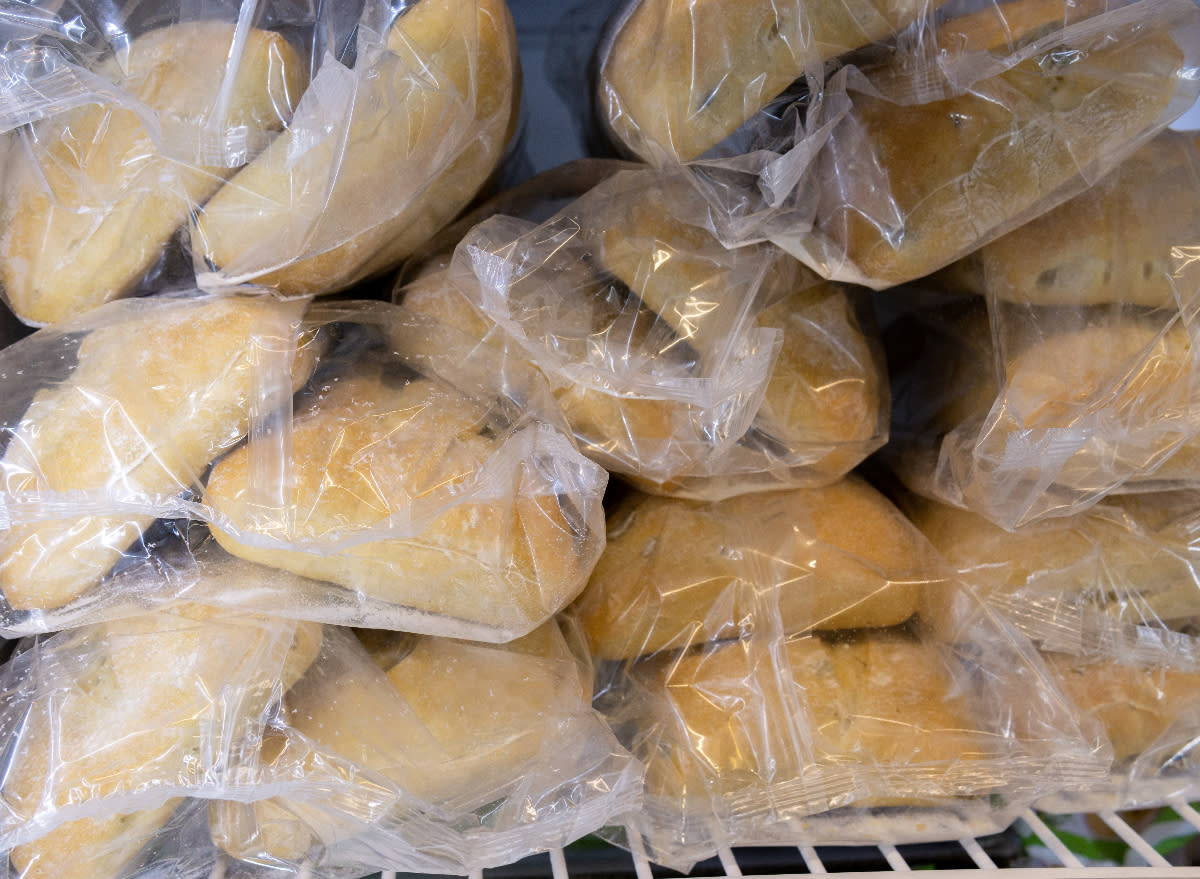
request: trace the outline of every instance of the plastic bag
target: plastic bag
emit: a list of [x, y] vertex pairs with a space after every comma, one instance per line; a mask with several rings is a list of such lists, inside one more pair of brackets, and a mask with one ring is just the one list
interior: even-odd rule
[[819, 283], [788, 257], [766, 244], [726, 251], [706, 229], [707, 208], [681, 176], [650, 171], [616, 174], [540, 226], [498, 216], [479, 225], [460, 243], [448, 272], [421, 277], [404, 291], [404, 302], [532, 362], [545, 374], [584, 452], [607, 468], [651, 490], [709, 498], [785, 485], [833, 481], [883, 441], [887, 397], [869, 333], [864, 331], [849, 291]]
[[[654, 861], [685, 870], [723, 844], [908, 842], [998, 831], [1040, 795], [1102, 780], [1111, 756], [1096, 725], [1071, 716], [1031, 645], [992, 615], [960, 581], [953, 580], [917, 530], [877, 492], [855, 479], [822, 489], [764, 494], [709, 504], [650, 497], [633, 498], [615, 517], [608, 547], [586, 592], [570, 611], [600, 659], [596, 704], [647, 769], [646, 806], [626, 823]], [[928, 622], [950, 618], [956, 625], [945, 640]]]
[[0, 352], [0, 421], [3, 425], [3, 531], [0, 535], [0, 584], [8, 609], [36, 611], [60, 607], [80, 598], [124, 559], [150, 556], [152, 549], [142, 537], [156, 518], [193, 517], [198, 486], [211, 461], [246, 437], [253, 424], [273, 417], [272, 409], [306, 381], [315, 364], [318, 344], [299, 325], [306, 304], [257, 295], [122, 301], [111, 303], [78, 321], [43, 330]]
[[583, 836], [638, 805], [642, 772], [589, 705], [588, 668], [580, 664], [552, 622], [521, 639], [502, 646], [426, 638], [371, 637], [371, 656], [348, 634], [327, 638], [322, 656], [287, 699], [286, 709], [267, 740], [268, 783], [304, 775], [307, 786], [292, 794], [255, 803], [216, 803], [211, 813], [213, 838], [230, 854], [273, 867], [306, 865], [317, 871], [358, 869], [360, 875], [379, 868], [457, 874], [503, 864]]
[[201, 285], [259, 283], [291, 293], [319, 294], [342, 288], [397, 265], [464, 209], [496, 168], [516, 128], [518, 64], [512, 20], [504, 0], [425, 0], [405, 7], [394, 23], [379, 32], [359, 27], [356, 63], [351, 70], [326, 58], [297, 109], [290, 127], [197, 212], [192, 234], [195, 257], [215, 268], [213, 275], [200, 274]]
[[[1188, 108], [1196, 97], [1195, 68], [1200, 18], [1193, 3], [1142, 2], [1106, 9], [1103, 4], [1080, 6], [1060, 0], [1017, 0], [944, 21], [934, 33], [920, 33], [877, 65], [865, 64], [844, 73], [851, 109], [835, 126], [812, 171], [821, 190], [813, 228], [798, 226], [774, 238], [826, 276], [882, 288], [912, 280], [942, 267], [989, 240], [1049, 210], [1094, 181]], [[829, 107], [843, 107], [827, 93]]]
[[[1043, 518], [1074, 514], [1110, 494], [1194, 487], [1197, 430], [1193, 306], [1137, 309], [1119, 304], [1081, 308], [1050, 308], [960, 299], [918, 308], [890, 327], [886, 335], [893, 359], [894, 443], [886, 454], [896, 472], [914, 492], [974, 511], [1009, 529]], [[1172, 282], [1178, 291], [1200, 291], [1200, 273], [1182, 257]]]
[[628, 0], [615, 13], [598, 51], [597, 111], [609, 134], [627, 149], [649, 161], [690, 160], [707, 154], [756, 114], [777, 113], [794, 81], [812, 77], [819, 85], [825, 61], [875, 42], [888, 39], [915, 21], [930, 17], [943, 0], [911, 0], [883, 5], [869, 0], [832, 4], [788, 0], [784, 2], [722, 3], [717, 0]]
[[0, 9], [0, 56], [9, 74], [0, 90], [0, 133], [16, 129], [6, 168], [0, 239], [0, 284], [18, 316], [37, 325], [60, 321], [110, 299], [197, 282], [206, 288], [255, 281], [293, 293], [325, 293], [391, 268], [462, 210], [497, 167], [515, 127], [517, 60], [511, 18], [503, 0], [428, 0], [399, 7], [377, 0], [304, 9], [271, 0], [145, 6], [42, 10], [12, 1]]
[[131, 858], [168, 819], [185, 796], [236, 796], [256, 769], [247, 759], [258, 754], [270, 708], [320, 653], [322, 637], [320, 626], [225, 614], [185, 605], [170, 610], [62, 633], [27, 646], [4, 667], [0, 721], [6, 761], [0, 815], [0, 843], [18, 870], [56, 876], [82, 862], [99, 874]]
[[[261, 297], [113, 302], [103, 312], [109, 320], [83, 338], [49, 329], [5, 352], [11, 415], [7, 456], [5, 560], [0, 569], [5, 595], [0, 631], [28, 633], [124, 616], [184, 594], [193, 601], [325, 622], [370, 625], [500, 641], [520, 636], [545, 621], [579, 593], [604, 543], [601, 502], [608, 475], [577, 452], [540, 374], [492, 349], [460, 361], [463, 339], [451, 328], [385, 303], [349, 303], [311, 308]], [[141, 345], [140, 363], [122, 359], [130, 345]]]
[[[1009, 533], [971, 513], [922, 500], [907, 501], [915, 522], [961, 575], [972, 582], [989, 606], [1019, 627], [1045, 652], [1051, 675], [1079, 712], [1099, 719], [1113, 748], [1115, 762], [1109, 780], [1084, 793], [1055, 794], [1039, 807], [1070, 811], [1143, 807], [1200, 789], [1200, 765], [1194, 752], [1196, 723], [1200, 718], [1200, 642], [1197, 638], [1200, 598], [1190, 544], [1200, 500], [1195, 492], [1115, 497], [1074, 516], [1034, 523]], [[936, 613], [929, 623], [943, 629]]]
[[539, 373], [493, 349], [464, 355], [464, 334], [400, 307], [377, 302], [313, 307], [307, 320], [342, 338], [325, 362], [327, 367], [295, 402], [292, 416], [223, 458], [213, 468], [204, 487], [205, 514], [219, 543], [235, 556], [338, 585], [307, 613], [328, 614], [330, 604], [372, 625], [499, 642], [527, 633], [565, 606], [583, 587], [604, 542], [601, 501], [608, 474], [579, 454]]
[[235, 171], [265, 146], [288, 121], [310, 75], [304, 49], [270, 28], [278, 24], [301, 25], [292, 35], [311, 42], [315, 22], [273, 21], [267, 4], [208, 4], [191, 16], [177, 4], [156, 10], [116, 10], [110, 6], [55, 12], [10, 2], [0, 9], [0, 57], [9, 73], [0, 92], [0, 131], [16, 130], [6, 156], [0, 232], [0, 283], [7, 301], [22, 319], [39, 326], [63, 320], [116, 297], [188, 280], [183, 259], [167, 257], [174, 237], [196, 207], [212, 196]]
[[664, 650], [676, 650], [746, 634], [745, 619], [753, 617], [763, 591], [775, 593], [785, 635], [903, 625], [917, 613], [922, 583], [936, 565], [929, 547], [891, 504], [859, 478], [849, 477], [828, 487], [738, 496], [705, 505], [633, 493], [610, 516], [608, 544], [585, 591], [571, 608], [593, 655], [604, 660], [630, 659]]
[[1079, 514], [1033, 523], [1010, 533], [972, 513], [923, 499], [909, 498], [905, 504], [913, 520], [960, 575], [971, 580], [981, 596], [1045, 650], [1141, 665], [1168, 665], [1200, 672], [1200, 643], [1194, 635], [1200, 616], [1200, 588], [1190, 539], [1200, 508], [1200, 493], [1179, 492], [1113, 497]]

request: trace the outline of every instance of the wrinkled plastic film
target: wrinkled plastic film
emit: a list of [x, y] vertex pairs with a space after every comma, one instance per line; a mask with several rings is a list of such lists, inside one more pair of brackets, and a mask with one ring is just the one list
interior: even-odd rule
[[[237, 796], [236, 787], [254, 775], [253, 757], [261, 742], [267, 710], [304, 671], [320, 650], [321, 634], [318, 626], [248, 616], [234, 617], [190, 606], [175, 610], [63, 633], [24, 648], [5, 668], [4, 729], [6, 745], [3, 840], [17, 862], [37, 854], [82, 856], [90, 843], [101, 847], [129, 830], [118, 814], [146, 812], [134, 827], [145, 833], [166, 820], [182, 796]], [[62, 839], [64, 851], [55, 853], [55, 833]]]
[[[8, 450], [6, 608], [6, 632], [28, 632], [122, 616], [183, 593], [196, 601], [343, 624], [365, 623], [496, 641], [517, 637], [544, 621], [578, 594], [603, 544], [601, 499], [607, 475], [577, 452], [540, 373], [497, 352], [462, 360], [458, 331], [394, 305], [354, 303], [315, 309], [301, 322], [305, 303], [250, 297], [114, 302], [100, 328], [80, 322], [78, 334], [47, 330], [8, 351], [12, 434]], [[113, 367], [135, 338], [144, 352], [139, 362]], [[181, 351], [208, 345], [205, 360], [179, 360]], [[66, 396], [87, 402], [65, 417], [58, 402]], [[73, 547], [70, 554], [41, 552], [50, 539]], [[95, 450], [80, 457], [59, 453], [87, 442]], [[209, 523], [220, 545], [246, 561], [237, 563], [207, 537]], [[242, 583], [239, 591], [220, 588], [226, 575]]]
[[881, 442], [888, 395], [880, 383], [871, 334], [850, 291], [821, 285], [792, 260], [766, 245], [726, 251], [706, 228], [707, 209], [679, 176], [643, 172], [610, 177], [540, 226], [502, 217], [487, 219], [467, 234], [446, 271], [421, 275], [398, 293], [410, 307], [467, 329], [486, 343], [533, 363], [546, 375], [583, 451], [603, 465], [654, 491], [709, 498], [789, 484], [829, 482]]
[[288, 394], [306, 380], [315, 360], [314, 345], [298, 349], [289, 372], [261, 376], [254, 352], [256, 333], [267, 332], [276, 344], [297, 344], [298, 321], [304, 305], [251, 296], [195, 299], [168, 298], [117, 303], [76, 324], [39, 333], [4, 351], [6, 448], [3, 463], [8, 527], [4, 536], [3, 586], [8, 605], [15, 609], [44, 610], [65, 605], [101, 581], [157, 518], [193, 517], [199, 480], [210, 462], [244, 437], [249, 428], [251, 399], [256, 382], [261, 389], [278, 383]]
[[[896, 509], [864, 483], [848, 480], [828, 488], [763, 494], [703, 505], [652, 496], [630, 498], [614, 517], [608, 547], [573, 614], [599, 661], [596, 703], [647, 769], [646, 808], [630, 821], [653, 860], [683, 869], [724, 845], [784, 842], [800, 837], [832, 844], [933, 839], [952, 831], [981, 833], [1000, 828], [1047, 790], [1077, 789], [1101, 782], [1111, 756], [1096, 724], [1077, 719], [1052, 683], [1033, 645], [980, 602]], [[954, 638], [938, 630], [952, 619]]]
[[[588, 706], [587, 671], [579, 665], [552, 623], [505, 647], [420, 638], [396, 653], [384, 639], [374, 661], [348, 638], [330, 640], [308, 679], [295, 690], [278, 733], [287, 739], [270, 770], [284, 777], [303, 770], [311, 792], [247, 805], [220, 804], [210, 813], [214, 837], [228, 852], [280, 867], [307, 861], [319, 869], [386, 867], [464, 872], [513, 860], [521, 854], [560, 845], [607, 822], [637, 803], [641, 773]], [[332, 801], [322, 795], [330, 772], [341, 785], [358, 791]], [[462, 687], [474, 694], [464, 700]]]

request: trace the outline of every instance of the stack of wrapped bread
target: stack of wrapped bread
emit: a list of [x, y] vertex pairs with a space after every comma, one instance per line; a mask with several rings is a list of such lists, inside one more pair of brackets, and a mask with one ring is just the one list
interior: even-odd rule
[[15, 641], [0, 674], [0, 843], [13, 876], [359, 876], [378, 871], [468, 874], [597, 834], [684, 871], [726, 845], [924, 842], [1000, 831], [1025, 810], [1157, 805], [1200, 790], [1200, 577], [1192, 538], [1200, 513], [1192, 339], [1200, 281], [1200, 140], [1165, 128], [1200, 95], [1200, 11], [1191, 0], [965, 2], [621, 0], [594, 50], [593, 121], [624, 160], [587, 158], [510, 188], [521, 151], [517, 33], [504, 0], [363, 0], [350, 4], [79, 4], [78, 14], [0, 6], [0, 294], [29, 335], [0, 349], [0, 634]]

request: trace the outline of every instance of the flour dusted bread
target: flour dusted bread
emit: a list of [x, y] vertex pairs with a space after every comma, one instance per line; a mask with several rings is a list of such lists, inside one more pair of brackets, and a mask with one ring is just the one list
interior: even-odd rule
[[[555, 746], [578, 714], [589, 710], [590, 688], [585, 686], [581, 669], [553, 622], [507, 644], [493, 645], [429, 637], [385, 636], [377, 639], [376, 669], [358, 645], [342, 644], [324, 656], [288, 696], [285, 715], [287, 731], [369, 774], [378, 772], [406, 796], [449, 813], [467, 812], [500, 799], [533, 767], [541, 750]], [[314, 844], [330, 845], [364, 829], [348, 818], [338, 822], [321, 813], [324, 805], [283, 797], [246, 806], [223, 802], [212, 811], [214, 838], [234, 856], [299, 861]], [[404, 649], [393, 650], [397, 637]]]
[[642, 495], [632, 496], [611, 518], [608, 542], [585, 591], [573, 607], [594, 654], [605, 659], [629, 658], [724, 637], [739, 637], [744, 627], [762, 628], [776, 612], [785, 632], [894, 626], [908, 620], [916, 611], [922, 578], [929, 576], [929, 555], [920, 536], [880, 494], [857, 478], [849, 477], [826, 488], [763, 493], [706, 504]]
[[[28, 408], [12, 426], [0, 473], [13, 512], [11, 526], [0, 535], [0, 586], [10, 606], [19, 609], [52, 608], [67, 604], [102, 579], [172, 497], [194, 486], [209, 463], [247, 434], [255, 395], [269, 389], [287, 396], [306, 379], [315, 362], [316, 344], [298, 344], [303, 302], [282, 303], [267, 297], [231, 297], [114, 302], [78, 344], [75, 367], [66, 378], [37, 392]], [[58, 331], [47, 330], [4, 352], [7, 369], [21, 370], [27, 357], [63, 348]], [[62, 500], [75, 493], [90, 499], [87, 505]]]
[[[581, 589], [598, 548], [589, 511], [576, 509], [572, 487], [558, 481], [556, 468], [584, 462], [564, 438], [536, 425], [509, 436], [489, 422], [488, 408], [438, 381], [386, 374], [378, 365], [366, 364], [355, 373], [330, 380], [297, 414], [291, 429], [291, 458], [283, 464], [290, 493], [285, 502], [295, 513], [291, 526], [279, 527], [273, 518], [259, 518], [252, 503], [251, 447], [241, 447], [217, 463], [209, 478], [205, 498], [214, 510], [214, 533], [223, 547], [236, 556], [342, 586], [419, 611], [412, 621], [416, 629], [442, 632], [456, 621], [469, 625], [473, 637], [500, 641], [528, 631], [569, 602]], [[344, 548], [323, 549], [342, 540]]]
[[[218, 163], [212, 148], [202, 149], [202, 138], [234, 130], [247, 138], [243, 151], [261, 149], [269, 135], [284, 125], [307, 79], [297, 52], [279, 35], [254, 28], [236, 45], [234, 23], [213, 20], [177, 23], [134, 38], [119, 62], [109, 57], [94, 71], [154, 113], [160, 129], [153, 138], [143, 116], [112, 98], [79, 106], [32, 125], [9, 150], [0, 209], [0, 284], [16, 315], [33, 324], [55, 323], [127, 294], [160, 258], [177, 228], [234, 173], [236, 162]], [[160, 139], [171, 136], [196, 138], [195, 156], [167, 155], [160, 148]], [[237, 165], [250, 158], [239, 154]]]
[[[7, 827], [28, 839], [10, 852], [11, 861], [25, 877], [113, 876], [170, 817], [186, 788], [215, 784], [229, 753], [255, 744], [267, 705], [300, 678], [319, 651], [322, 639], [320, 626], [233, 616], [189, 605], [66, 633], [35, 649], [46, 655], [31, 671], [37, 676], [16, 728], [6, 727], [14, 753], [5, 776], [2, 794], [9, 819], [25, 822], [24, 828]], [[60, 822], [59, 813], [73, 814], [112, 799], [106, 814]], [[165, 792], [157, 799], [149, 792], [157, 787]], [[120, 815], [122, 802], [136, 805]]]
[[946, 269], [941, 278], [944, 284], [1012, 302], [1039, 305], [1087, 305], [1121, 303], [1152, 307], [1170, 307], [1191, 301], [1195, 287], [1183, 271], [1187, 254], [1200, 244], [1200, 152], [1196, 135], [1166, 131], [1142, 147], [1100, 183], [1070, 201], [990, 243]]
[[[1113, 14], [1106, 27], [1090, 27], [1088, 21], [1061, 28], [1078, 13], [1066, 0], [1018, 0], [945, 22], [938, 30], [937, 45], [954, 57], [1015, 51], [1013, 66], [971, 83], [969, 89], [939, 98], [938, 89], [950, 90], [950, 85], [913, 82], [913, 69], [923, 62], [900, 55], [890, 66], [869, 71], [885, 87], [905, 96], [921, 87], [936, 98], [912, 104], [870, 94], [854, 94], [852, 111], [834, 135], [833, 164], [822, 172], [831, 187], [817, 225], [831, 242], [830, 267], [843, 260], [853, 268], [846, 274], [880, 288], [912, 280], [947, 265], [985, 241], [1049, 209], [1081, 173], [1096, 165], [1111, 166], [1167, 121], [1166, 110], [1180, 84], [1185, 55], [1171, 35], [1179, 20], [1161, 12], [1132, 19]], [[850, 164], [874, 169], [859, 189], [848, 178]], [[930, 73], [940, 83], [941, 69]]]
[[608, 56], [602, 59], [598, 97], [599, 112], [613, 134], [631, 151], [648, 160], [692, 160], [717, 144], [809, 70], [834, 57], [892, 35], [941, 3], [918, 0], [888, 3], [865, 0], [831, 3], [796, 0], [729, 3], [718, 0], [632, 0], [619, 20]]
[[295, 294], [325, 294], [392, 267], [423, 244], [464, 209], [496, 167], [514, 127], [518, 64], [512, 18], [503, 0], [424, 0], [406, 7], [386, 35], [386, 44], [361, 50], [353, 72], [327, 65], [317, 76], [312, 89], [327, 90], [331, 99], [302, 106], [291, 129], [232, 179], [198, 214], [193, 232], [193, 246], [225, 281], [251, 281]]

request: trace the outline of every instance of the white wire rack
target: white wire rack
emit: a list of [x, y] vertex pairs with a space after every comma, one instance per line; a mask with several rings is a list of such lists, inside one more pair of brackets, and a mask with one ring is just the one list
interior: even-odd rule
[[[1035, 836], [1060, 863], [1050, 867], [998, 867], [977, 840], [971, 838], [956, 840], [975, 866], [967, 868], [939, 869], [936, 873], [949, 879], [971, 879], [985, 873], [1002, 873], [1005, 879], [1165, 879], [1200, 879], [1200, 866], [1174, 866], [1120, 816], [1113, 812], [1095, 813], [1145, 864], [1140, 866], [1086, 866], [1035, 812], [1027, 810], [1018, 822], [1020, 834]], [[886, 868], [870, 871], [847, 871], [827, 867], [815, 847], [801, 844], [795, 848], [808, 873], [778, 873], [769, 875], [781, 877], [820, 874], [836, 875], [840, 879], [877, 879], [883, 873], [910, 873], [925, 868], [911, 866], [896, 846], [885, 844], [876, 847]], [[640, 848], [637, 834], [629, 833], [634, 848], [628, 855], [630, 863], [626, 869], [640, 879], [652, 879], [652, 865]], [[723, 848], [717, 853], [725, 877], [741, 877], [743, 873], [738, 861], [738, 849]], [[561, 848], [548, 853], [553, 879], [571, 879], [566, 858]], [[1200, 813], [1185, 801], [1173, 801], [1168, 804], [1187, 822], [1200, 832]], [[468, 879], [484, 879], [483, 871], [476, 871]], [[381, 879], [396, 879], [397, 874], [384, 872]]]

